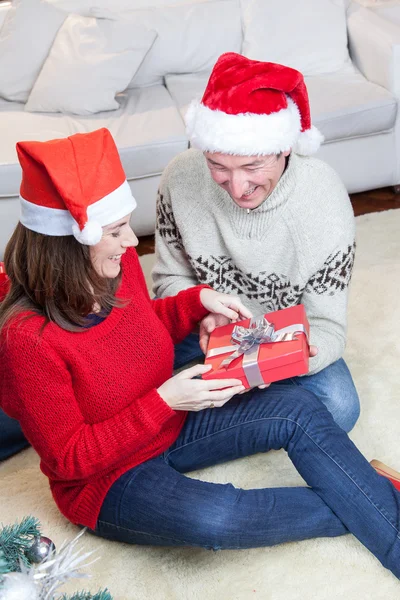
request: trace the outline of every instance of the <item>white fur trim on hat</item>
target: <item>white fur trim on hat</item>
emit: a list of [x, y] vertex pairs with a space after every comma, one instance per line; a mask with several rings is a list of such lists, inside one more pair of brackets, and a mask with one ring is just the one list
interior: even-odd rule
[[205, 151], [244, 156], [276, 154], [293, 149], [299, 137], [301, 130], [301, 122], [299, 110], [296, 104], [288, 97], [288, 107], [270, 115], [247, 113], [233, 115], [217, 110], [212, 110], [196, 100], [191, 103], [185, 117], [187, 133], [193, 146]]
[[98, 221], [88, 221], [84, 227], [82, 231], [76, 222], [72, 226], [72, 232], [76, 240], [82, 244], [90, 246], [94, 246], [101, 240], [103, 231], [102, 227]]
[[[98, 242], [93, 242], [83, 241], [83, 239], [97, 239], [98, 234], [89, 233], [93, 230], [91, 224], [87, 230], [88, 224], [86, 224], [85, 228], [81, 233], [75, 236], [74, 226], [79, 229], [78, 225], [68, 210], [59, 209], [40, 206], [26, 200], [20, 196], [21, 209], [20, 222], [29, 229], [38, 233], [53, 236], [74, 235], [82, 244], [93, 245]], [[100, 200], [89, 206], [87, 210], [88, 223], [95, 222], [101, 227], [108, 225], [126, 216], [136, 208], [137, 204], [133, 196], [128, 182], [126, 180], [118, 188]], [[88, 232], [84, 234], [85, 229]]]
[[312, 126], [311, 129], [305, 131], [300, 133], [293, 148], [294, 152], [301, 155], [308, 156], [314, 154], [319, 148], [324, 139], [324, 137], [320, 131], [316, 127]]

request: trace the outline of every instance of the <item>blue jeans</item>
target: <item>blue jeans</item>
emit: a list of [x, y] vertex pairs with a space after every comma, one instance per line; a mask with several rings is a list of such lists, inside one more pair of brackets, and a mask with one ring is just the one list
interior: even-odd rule
[[10, 457], [26, 447], [30, 445], [24, 436], [18, 421], [9, 417], [0, 409], [0, 461]]
[[[400, 495], [388, 480], [377, 474], [315, 395], [301, 387], [274, 384], [265, 390], [255, 389], [233, 398], [222, 407], [190, 413], [176, 442], [161, 455], [126, 472], [111, 486], [101, 509], [95, 532], [99, 536], [128, 543], [164, 546], [191, 546], [212, 549], [236, 549], [266, 546], [318, 537], [334, 537], [351, 531], [384, 565], [400, 578]], [[242, 490], [227, 484], [210, 483], [186, 477], [184, 473], [257, 453], [285, 448], [294, 465], [309, 487], [296, 487]]]
[[[353, 428], [360, 414], [360, 407], [358, 395], [348, 368], [343, 359], [339, 360], [315, 375], [304, 377], [297, 377], [287, 380], [281, 383], [302, 386], [316, 394], [332, 414], [336, 422], [347, 432]], [[0, 408], [0, 460], [7, 458], [29, 445], [24, 436], [18, 422], [7, 417]], [[174, 368], [178, 369], [194, 359], [205, 357], [199, 346], [199, 335], [191, 333], [179, 344], [175, 346], [175, 361]]]
[[[359, 398], [349, 370], [344, 360], [340, 359], [316, 374], [303, 377], [295, 377], [278, 383], [296, 385], [302, 387], [314, 393], [325, 405], [331, 413], [339, 426], [347, 432], [351, 431], [360, 416], [360, 407]], [[193, 360], [204, 357], [199, 345], [199, 338], [197, 334], [191, 333], [179, 344], [175, 345], [175, 370]]]

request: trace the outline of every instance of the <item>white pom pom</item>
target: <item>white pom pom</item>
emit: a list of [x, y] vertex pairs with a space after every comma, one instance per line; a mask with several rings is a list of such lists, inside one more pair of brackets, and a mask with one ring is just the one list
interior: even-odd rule
[[308, 156], [314, 154], [319, 148], [324, 139], [324, 137], [321, 133], [316, 127], [312, 126], [311, 129], [305, 131], [300, 133], [298, 138], [294, 145], [293, 151], [300, 155]]
[[35, 583], [31, 577], [27, 574], [16, 572], [14, 572], [4, 575], [4, 583], [0, 593], [1, 600], [38, 600], [38, 592]]
[[94, 221], [88, 221], [85, 225], [83, 230], [80, 230], [78, 224], [73, 223], [72, 231], [75, 238], [82, 244], [86, 245], [91, 246], [95, 245], [101, 240], [103, 231], [101, 226], [98, 222]]

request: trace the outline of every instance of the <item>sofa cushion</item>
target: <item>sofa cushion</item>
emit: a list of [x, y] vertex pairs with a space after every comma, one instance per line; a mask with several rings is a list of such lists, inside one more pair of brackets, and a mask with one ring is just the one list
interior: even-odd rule
[[[50, 3], [68, 12], [72, 12], [89, 16], [91, 10], [94, 6], [97, 8], [105, 8], [109, 9], [111, 4], [110, 0], [46, 0]], [[136, 9], [175, 5], [193, 4], [197, 0], [118, 0], [113, 0], [112, 5], [113, 10], [132, 10]], [[198, 0], [199, 2], [215, 1], [213, 0]]]
[[4, 22], [7, 15], [11, 9], [11, 5], [9, 4], [0, 3], [0, 28], [1, 28]]
[[72, 14], [66, 18], [58, 32], [49, 54], [29, 96], [25, 109], [31, 112], [65, 112], [81, 115], [86, 115], [120, 108], [114, 95], [125, 90], [153, 43], [157, 35], [155, 31], [137, 27], [129, 22], [95, 18]]
[[[7, 12], [0, 33], [0, 96], [12, 101], [25, 102], [28, 98], [29, 94], [47, 56], [58, 31], [67, 15], [64, 11], [58, 9], [54, 6], [40, 0], [24, 0], [20, 2], [15, 2]], [[34, 34], [32, 30], [32, 23], [35, 23]]]
[[146, 29], [155, 29], [158, 35], [153, 45], [128, 87], [137, 87], [162, 83], [165, 75], [171, 73], [193, 73], [212, 69], [216, 61], [221, 54], [229, 51], [240, 52], [242, 40], [242, 26], [239, 0], [216, 0], [205, 2], [195, 2], [189, 5], [160, 7], [143, 10], [125, 10], [115, 11], [113, 5], [111, 10], [93, 8], [91, 12], [92, 16], [128, 20], [136, 25]]
[[[393, 128], [396, 116], [397, 107], [396, 100], [392, 94], [385, 89], [368, 81], [360, 73], [345, 71], [327, 75], [305, 78], [309, 94], [313, 124], [317, 126], [324, 135], [327, 142], [341, 139], [366, 135], [383, 132]], [[183, 118], [190, 102], [194, 98], [201, 99], [209, 77], [209, 72], [196, 74], [180, 75], [170, 75], [166, 77], [166, 85]]]
[[333, 72], [342, 69], [349, 60], [347, 45], [346, 16], [345, 0], [242, 0], [244, 35], [242, 54], [252, 59], [279, 63], [287, 65], [299, 70], [305, 75], [314, 75]]
[[208, 82], [211, 71], [200, 72], [200, 73], [193, 74], [177, 75], [173, 74], [165, 76], [165, 84], [179, 111], [183, 119], [184, 119], [186, 112], [191, 101], [195, 99], [199, 100], [201, 99]]
[[317, 77], [306, 77], [306, 83], [309, 95], [313, 124], [317, 126], [324, 135], [326, 142], [384, 132], [393, 129], [397, 112], [397, 103], [395, 97], [386, 89], [370, 82], [357, 72], [350, 73], [346, 71]]
[[75, 117], [67, 115], [25, 112], [23, 104], [0, 101], [0, 131], [2, 131], [2, 142], [0, 146], [0, 196], [8, 197], [19, 193], [21, 173], [15, 149], [16, 141], [35, 140], [42, 141], [74, 134], [80, 132], [89, 132], [101, 127], [107, 127], [115, 139], [128, 180], [160, 173], [175, 155], [187, 149], [188, 145], [182, 120], [166, 88], [160, 85], [152, 87], [129, 90], [116, 97], [122, 106], [116, 111], [99, 113], [89, 117]]

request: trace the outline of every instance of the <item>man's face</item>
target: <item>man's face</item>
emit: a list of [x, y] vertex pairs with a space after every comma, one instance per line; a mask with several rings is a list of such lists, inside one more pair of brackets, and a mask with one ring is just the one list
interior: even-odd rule
[[252, 156], [233, 156], [221, 153], [204, 152], [204, 154], [213, 180], [221, 187], [226, 190], [237, 205], [243, 208], [250, 209], [256, 208], [272, 193], [285, 169], [285, 159], [291, 152], [287, 151], [280, 155]]

